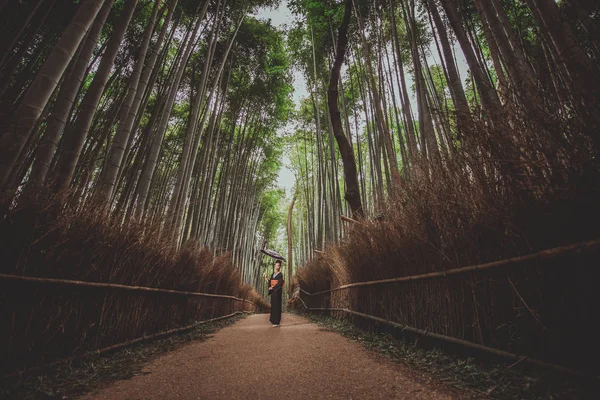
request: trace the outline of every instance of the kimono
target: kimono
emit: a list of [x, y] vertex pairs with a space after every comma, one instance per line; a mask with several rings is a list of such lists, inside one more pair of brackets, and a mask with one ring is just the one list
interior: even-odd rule
[[284, 281], [282, 272], [278, 272], [273, 274], [270, 279], [269, 290], [269, 294], [271, 297], [271, 307], [270, 322], [275, 325], [279, 325], [281, 320], [282, 304], [282, 292]]

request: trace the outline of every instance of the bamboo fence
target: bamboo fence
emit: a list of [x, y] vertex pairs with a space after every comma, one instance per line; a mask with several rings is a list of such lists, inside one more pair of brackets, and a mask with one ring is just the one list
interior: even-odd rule
[[0, 274], [0, 339], [2, 344], [0, 373], [4, 375], [87, 355], [105, 352], [143, 341], [187, 330], [207, 321], [229, 317], [239, 313], [260, 311], [260, 306], [248, 300], [229, 295], [181, 291], [139, 286]]
[[548, 367], [564, 372], [583, 371], [597, 377], [600, 372], [596, 361], [600, 353], [600, 347], [594, 333], [595, 318], [599, 301], [595, 286], [600, 274], [597, 267], [599, 257], [600, 239], [548, 249], [528, 255], [438, 272], [388, 279], [352, 283], [313, 293], [300, 288], [300, 299], [306, 310], [330, 313], [336, 317], [347, 318], [363, 328], [379, 330], [381, 325], [400, 329], [401, 334], [421, 338], [505, 359]]

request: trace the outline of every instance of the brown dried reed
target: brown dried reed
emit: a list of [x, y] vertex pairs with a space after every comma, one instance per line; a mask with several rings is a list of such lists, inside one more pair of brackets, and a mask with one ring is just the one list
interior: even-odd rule
[[[55, 203], [47, 196], [44, 201], [11, 210], [0, 223], [0, 273], [151, 287], [184, 291], [222, 294], [248, 299], [266, 310], [270, 307], [253, 288], [241, 283], [241, 277], [229, 254], [215, 256], [196, 242], [188, 241], [180, 251], [160, 232], [159, 227], [130, 222], [123, 224], [110, 220], [98, 209], [75, 210], [67, 208], [57, 214]], [[122, 292], [102, 289], [68, 287], [29, 283], [9, 283], [0, 281], [1, 324], [0, 339], [5, 345], [0, 357], [3, 361], [0, 373], [4, 373], [97, 349], [237, 311], [256, 309], [252, 304], [230, 299]]]
[[[595, 150], [583, 127], [576, 122], [552, 115], [525, 115], [515, 110], [504, 126], [491, 128], [481, 120], [468, 132], [441, 167], [418, 161], [411, 171], [406, 171], [401, 190], [391, 194], [382, 219], [361, 221], [351, 226], [351, 230], [340, 244], [327, 246], [325, 252], [298, 270], [297, 277], [303, 290], [314, 293], [346, 283], [375, 280], [434, 272], [492, 261], [600, 237], [600, 170]], [[480, 272], [448, 278], [349, 289], [314, 297], [302, 296], [309, 307], [346, 308], [438, 333], [579, 368], [597, 369], [595, 359], [600, 353], [600, 347], [591, 333], [598, 300], [593, 283], [600, 277], [597, 268], [599, 257], [597, 252], [540, 264], [519, 265], [502, 272]], [[341, 315], [370, 327], [368, 322]]]

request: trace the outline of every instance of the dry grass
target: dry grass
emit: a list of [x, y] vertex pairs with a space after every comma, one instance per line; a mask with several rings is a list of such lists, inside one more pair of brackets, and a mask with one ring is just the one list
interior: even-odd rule
[[[391, 195], [383, 219], [361, 221], [339, 245], [328, 246], [324, 254], [300, 269], [297, 276], [302, 288], [313, 293], [346, 283], [420, 274], [482, 263], [600, 237], [600, 170], [593, 145], [578, 122], [560, 119], [552, 115], [525, 116], [516, 109], [503, 127], [490, 128], [482, 122], [465, 134], [455, 155], [444, 161], [443, 168], [418, 161], [404, 180], [399, 191]], [[313, 298], [302, 296], [310, 307], [345, 307], [435, 332], [584, 369], [598, 370], [595, 360], [600, 348], [592, 334], [598, 298], [593, 285], [600, 277], [597, 268], [599, 257], [597, 252], [555, 260], [549, 263], [520, 265], [502, 272], [477, 273], [444, 279], [350, 289]]]
[[[245, 298], [267, 308], [267, 304], [251, 287], [241, 284], [240, 274], [227, 253], [217, 257], [191, 240], [179, 251], [156, 228], [134, 223], [121, 224], [108, 220], [104, 214], [94, 210], [81, 212], [68, 209], [57, 214], [53, 202], [41, 202], [26, 208], [14, 209], [0, 222], [0, 256], [3, 261], [0, 267], [2, 273], [154, 287], [184, 291], [215, 293]], [[155, 333], [241, 310], [250, 310], [253, 306], [248, 303], [227, 299], [143, 294], [74, 287], [68, 289], [38, 284], [17, 284], [0, 281], [0, 301], [3, 305], [0, 314], [0, 340], [7, 345], [0, 356], [3, 360], [2, 373], [105, 347]]]

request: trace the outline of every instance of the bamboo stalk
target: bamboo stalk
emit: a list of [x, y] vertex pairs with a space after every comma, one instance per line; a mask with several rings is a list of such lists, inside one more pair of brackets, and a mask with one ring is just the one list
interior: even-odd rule
[[304, 292], [310, 296], [318, 295], [354, 287], [358, 287], [392, 283], [396, 283], [428, 279], [463, 274], [468, 272], [505, 267], [510, 265], [538, 259], [550, 259], [569, 252], [578, 252], [586, 250], [592, 250], [600, 248], [600, 240], [594, 240], [570, 245], [562, 246], [543, 250], [539, 252], [523, 256], [509, 258], [496, 261], [444, 271], [403, 277], [346, 284], [329, 290], [313, 293]]
[[22, 282], [48, 284], [52, 284], [64, 286], [72, 286], [89, 287], [105, 289], [110, 289], [120, 291], [143, 292], [148, 292], [160, 294], [167, 294], [187, 296], [218, 298], [226, 298], [249, 303], [258, 307], [258, 305], [246, 299], [243, 299], [228, 295], [222, 295], [206, 293], [181, 291], [138, 286], [131, 286], [119, 284], [102, 283], [48, 278], [44, 278], [25, 276], [20, 276], [5, 274], [0, 274], [0, 280], [18, 282]]
[[106, 347], [89, 353], [86, 357], [88, 357], [91, 355], [98, 355], [103, 354], [110, 351], [115, 350], [135, 344], [142, 341], [151, 340], [192, 329], [200, 325], [211, 322], [217, 321], [223, 319], [229, 318], [239, 314], [252, 313], [247, 311], [236, 311], [234, 313], [219, 317], [203, 321], [200, 321], [180, 328], [176, 328], [150, 335], [146, 335], [136, 339]]
[[536, 314], [529, 306], [525, 301], [524, 299], [517, 290], [514, 284], [511, 279], [507, 276], [507, 280], [515, 293], [518, 297], [522, 303], [527, 309], [532, 316], [539, 324], [545, 331], [549, 331]]
[[473, 278], [471, 276], [470, 282], [472, 299], [473, 301], [473, 305], [475, 321], [474, 321], [476, 325], [477, 329], [477, 333], [479, 338], [479, 344], [483, 344], [483, 337], [479, 316], [478, 304], [476, 296], [474, 282], [473, 283]]
[[340, 215], [340, 219], [343, 221], [351, 223], [355, 223], [360, 224], [360, 222], [359, 221], [348, 217], [343, 215]]
[[402, 331], [410, 332], [423, 337], [429, 337], [437, 340], [462, 346], [468, 348], [483, 352], [505, 359], [516, 362], [510, 366], [512, 366], [522, 362], [531, 364], [540, 367], [552, 369], [572, 375], [590, 377], [600, 381], [600, 376], [591, 375], [559, 365], [521, 355], [519, 355], [494, 348], [474, 343], [464, 340], [416, 328], [370, 315], [343, 308], [305, 308], [309, 311], [333, 311], [344, 312], [391, 326], [398, 328]]
[[99, 355], [144, 341], [157, 339], [162, 337], [192, 329], [200, 325], [232, 317], [239, 314], [252, 313], [248, 311], [236, 311], [234, 313], [198, 322], [182, 327], [160, 332], [150, 335], [145, 335], [139, 338], [106, 347], [96, 350], [88, 352], [78, 356], [73, 356], [68, 358], [55, 361], [44, 365], [38, 366], [21, 371], [14, 372], [3, 377], [3, 378], [7, 378], [21, 375], [27, 372], [31, 372], [46, 368], [54, 367], [63, 364], [72, 362], [76, 360], [82, 360], [90, 357]]

